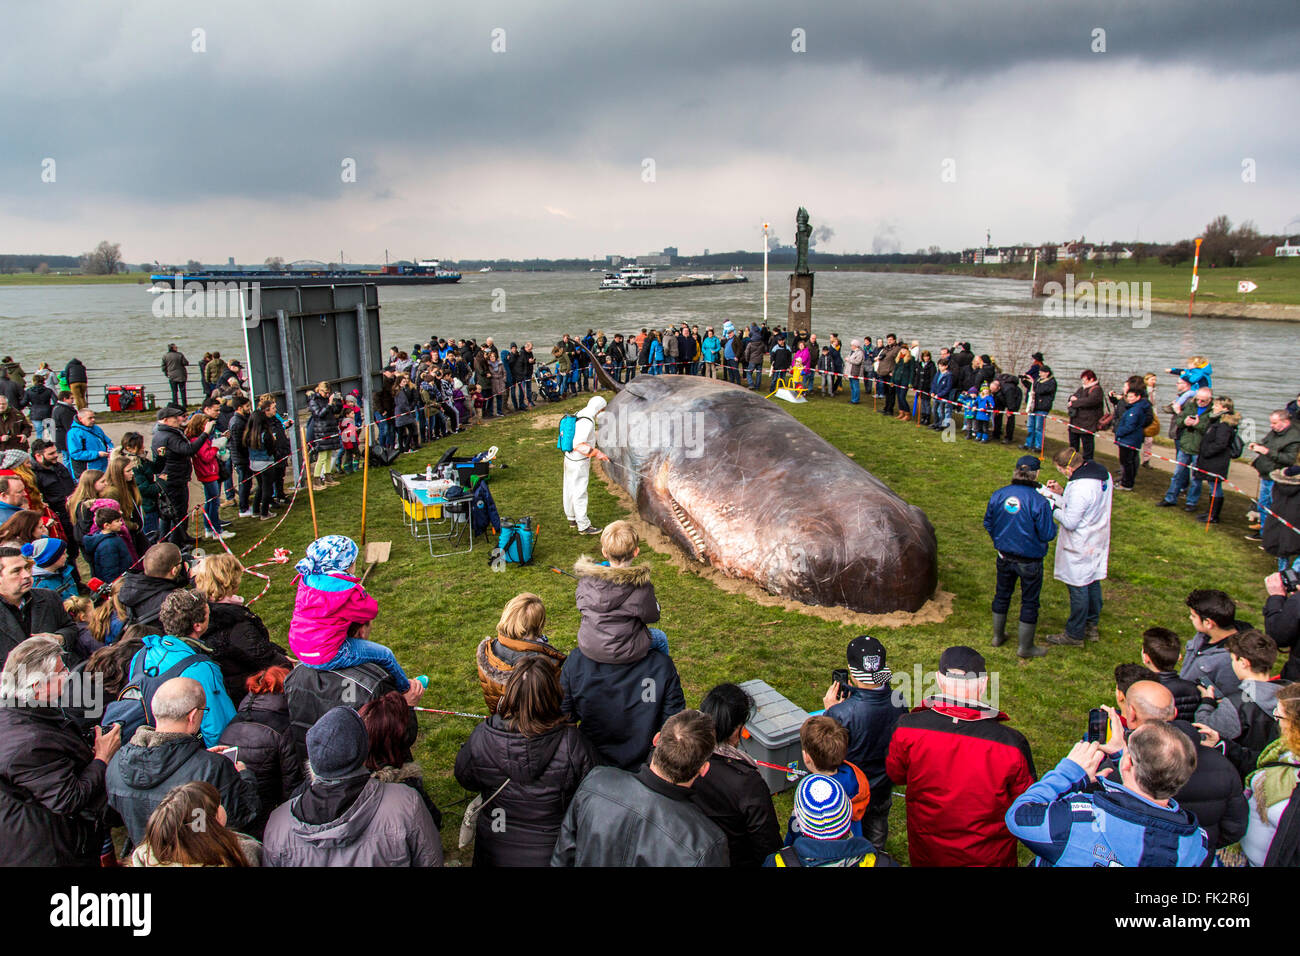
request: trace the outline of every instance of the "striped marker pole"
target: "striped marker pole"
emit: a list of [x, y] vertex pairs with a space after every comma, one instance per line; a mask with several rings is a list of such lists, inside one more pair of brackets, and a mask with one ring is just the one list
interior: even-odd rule
[[1195, 296], [1198, 286], [1199, 279], [1198, 275], [1199, 253], [1203, 238], [1196, 238], [1195, 243], [1193, 274], [1189, 299], [1189, 305], [1187, 317], [1191, 319]]

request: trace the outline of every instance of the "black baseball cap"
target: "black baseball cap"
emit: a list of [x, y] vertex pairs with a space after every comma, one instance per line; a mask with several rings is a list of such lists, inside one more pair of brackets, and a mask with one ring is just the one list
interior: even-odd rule
[[939, 663], [939, 673], [946, 676], [951, 671], [961, 671], [966, 676], [972, 676], [985, 673], [987, 669], [985, 660], [979, 652], [968, 646], [960, 645], [947, 648], [941, 655]]
[[851, 674], [857, 679], [875, 684], [887, 684], [892, 675], [886, 666], [886, 649], [879, 640], [868, 635], [861, 635], [853, 639], [848, 646], [846, 656]]

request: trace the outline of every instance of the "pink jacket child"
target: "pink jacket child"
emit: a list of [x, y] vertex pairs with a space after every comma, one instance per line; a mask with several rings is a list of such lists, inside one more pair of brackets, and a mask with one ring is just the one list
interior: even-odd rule
[[358, 556], [358, 545], [343, 535], [326, 535], [308, 546], [305, 557], [294, 566], [300, 574], [293, 615], [288, 634], [290, 649], [303, 665], [319, 669], [337, 670], [368, 662], [379, 663], [392, 675], [399, 691], [406, 694], [413, 687], [389, 648], [378, 643], [349, 636], [349, 632], [372, 621], [378, 614], [377, 603], [350, 573]]
[[210, 441], [203, 444], [193, 458], [194, 473], [196, 480], [203, 483], [212, 482], [220, 480], [219, 451]]
[[358, 434], [358, 428], [355, 420], [351, 414], [345, 414], [340, 423], [340, 435], [343, 448], [348, 449], [355, 449], [357, 446]]

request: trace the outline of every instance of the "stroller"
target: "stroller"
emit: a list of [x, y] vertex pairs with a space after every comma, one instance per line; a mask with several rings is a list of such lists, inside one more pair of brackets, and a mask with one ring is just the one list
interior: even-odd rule
[[553, 369], [543, 366], [538, 368], [535, 374], [535, 379], [542, 397], [549, 402], [558, 402], [561, 398], [560, 382]]

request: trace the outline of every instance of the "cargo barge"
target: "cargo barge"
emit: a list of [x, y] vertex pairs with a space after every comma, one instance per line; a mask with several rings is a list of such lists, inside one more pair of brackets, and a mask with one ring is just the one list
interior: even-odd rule
[[743, 283], [748, 282], [748, 277], [737, 270], [716, 277], [711, 274], [690, 274], [668, 279], [659, 279], [654, 269], [650, 267], [631, 266], [622, 268], [618, 273], [606, 272], [599, 287], [601, 291], [640, 289], [658, 289], [709, 286]]

